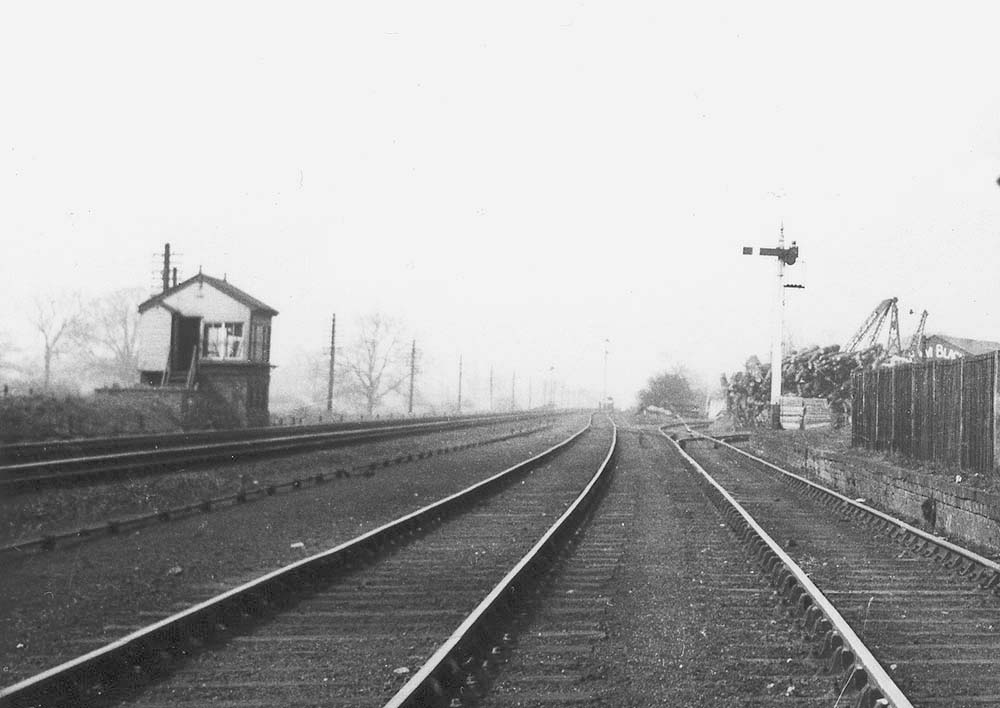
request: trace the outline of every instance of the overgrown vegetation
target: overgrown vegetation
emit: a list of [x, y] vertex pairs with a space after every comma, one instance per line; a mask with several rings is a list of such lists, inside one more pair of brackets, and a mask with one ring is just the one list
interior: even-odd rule
[[703, 414], [702, 395], [692, 387], [685, 371], [680, 367], [671, 372], [664, 372], [650, 378], [645, 386], [638, 394], [638, 406], [640, 410], [652, 407], [666, 409], [685, 417], [699, 417]]
[[75, 396], [62, 397], [37, 395], [0, 398], [0, 442], [9, 443], [20, 441], [179, 431], [182, 424], [167, 406], [151, 401], [118, 400], [106, 397], [83, 398]]

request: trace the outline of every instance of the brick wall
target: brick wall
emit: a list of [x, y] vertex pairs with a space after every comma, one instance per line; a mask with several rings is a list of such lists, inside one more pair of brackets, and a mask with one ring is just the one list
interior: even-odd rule
[[897, 516], [933, 533], [943, 535], [960, 542], [994, 552], [1000, 551], [1000, 494], [957, 483], [951, 477], [905, 469], [875, 460], [863, 460], [830, 452], [811, 450], [804, 457], [801, 450], [794, 452], [772, 448], [759, 450], [762, 457], [853, 498], [864, 498], [870, 505]]

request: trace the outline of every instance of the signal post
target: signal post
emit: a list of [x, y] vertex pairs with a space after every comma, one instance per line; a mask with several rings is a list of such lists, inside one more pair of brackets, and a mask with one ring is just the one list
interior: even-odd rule
[[[784, 234], [782, 225], [777, 248], [763, 247], [757, 249], [757, 254], [761, 256], [773, 257], [777, 258], [777, 273], [778, 299], [771, 351], [771, 384], [770, 399], [773, 428], [780, 428], [780, 406], [782, 375], [782, 366], [783, 326], [785, 302], [784, 287], [802, 288], [800, 285], [784, 285], [784, 268], [795, 263], [800, 252], [794, 240], [789, 248], [784, 247]], [[742, 255], [754, 255], [754, 247], [744, 246]]]

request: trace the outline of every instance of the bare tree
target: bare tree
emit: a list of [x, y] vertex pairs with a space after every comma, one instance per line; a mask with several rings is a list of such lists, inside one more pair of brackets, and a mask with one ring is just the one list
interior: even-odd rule
[[374, 313], [361, 318], [358, 323], [358, 334], [341, 356], [341, 368], [346, 374], [346, 378], [351, 390], [362, 400], [370, 416], [388, 394], [399, 391], [407, 379], [409, 372], [406, 366], [408, 352], [400, 337], [397, 324], [382, 314]]
[[89, 367], [119, 383], [131, 383], [136, 380], [138, 365], [137, 347], [138, 305], [144, 298], [146, 292], [140, 288], [129, 288], [115, 291], [91, 301], [71, 333], [72, 341], [78, 345]]
[[21, 368], [11, 359], [19, 350], [14, 346], [10, 337], [6, 332], [0, 331], [0, 378], [4, 379], [0, 384], [0, 389], [7, 387], [6, 379], [12, 374], [21, 372]]
[[7, 369], [11, 366], [10, 357], [14, 352], [14, 347], [8, 335], [4, 332], [0, 330], [0, 371]]
[[46, 299], [36, 297], [34, 301], [35, 311], [31, 321], [37, 331], [41, 334], [43, 342], [43, 386], [46, 391], [50, 386], [53, 360], [64, 352], [71, 339], [71, 334], [80, 321], [81, 309], [79, 297], [74, 294], [66, 294]]

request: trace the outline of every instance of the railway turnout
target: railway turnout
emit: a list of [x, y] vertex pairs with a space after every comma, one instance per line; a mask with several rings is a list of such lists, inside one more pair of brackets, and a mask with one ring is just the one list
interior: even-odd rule
[[435, 706], [673, 705], [776, 706], [983, 706], [1000, 704], [1000, 564], [783, 470], [736, 447], [743, 436], [712, 437], [684, 425], [623, 428], [596, 414], [587, 426], [531, 458], [343, 543], [272, 571], [132, 631], [125, 637], [0, 690], [0, 706], [91, 706], [127, 703], [142, 706]]

